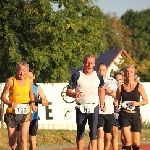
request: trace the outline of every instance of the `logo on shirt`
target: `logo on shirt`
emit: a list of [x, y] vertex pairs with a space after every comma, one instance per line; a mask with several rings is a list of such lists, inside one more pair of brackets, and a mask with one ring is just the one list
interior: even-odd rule
[[63, 115], [65, 120], [68, 120], [72, 118], [72, 113], [71, 109], [67, 108], [65, 110], [64, 108]]
[[66, 95], [67, 86], [66, 86], [62, 89], [61, 96], [66, 103], [74, 103], [74, 98], [72, 98]]

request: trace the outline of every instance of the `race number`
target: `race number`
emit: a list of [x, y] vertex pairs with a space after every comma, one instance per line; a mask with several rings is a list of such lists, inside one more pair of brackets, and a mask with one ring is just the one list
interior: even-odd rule
[[29, 112], [28, 108], [29, 110], [28, 105], [29, 104], [17, 104], [17, 107], [15, 109], [15, 114], [28, 114]]
[[81, 104], [80, 107], [80, 111], [83, 113], [94, 113], [95, 104]]

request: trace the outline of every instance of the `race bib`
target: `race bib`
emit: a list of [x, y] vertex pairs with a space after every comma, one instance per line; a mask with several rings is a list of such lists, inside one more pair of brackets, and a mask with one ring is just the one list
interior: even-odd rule
[[78, 106], [80, 107], [79, 108], [82, 113], [94, 113], [95, 105], [96, 104], [82, 104]]
[[28, 114], [29, 113], [29, 109], [28, 104], [17, 104], [17, 107], [15, 109], [15, 114]]

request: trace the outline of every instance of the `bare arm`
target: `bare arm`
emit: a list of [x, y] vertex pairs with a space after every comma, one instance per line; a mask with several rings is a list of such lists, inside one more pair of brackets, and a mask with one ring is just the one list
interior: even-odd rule
[[45, 95], [41, 87], [39, 85], [38, 87], [38, 94], [40, 97], [42, 101], [42, 105], [44, 106], [48, 106], [48, 100], [47, 100]]
[[139, 84], [138, 89], [140, 93], [140, 94], [142, 97], [143, 101], [139, 102], [137, 102], [138, 104], [138, 106], [143, 106], [147, 104], [148, 104], [148, 100], [147, 96], [145, 92], [145, 90], [142, 84]]
[[103, 87], [99, 87], [101, 88], [98, 88], [98, 93], [100, 101], [100, 105], [103, 106], [104, 106], [105, 98], [105, 91]]
[[31, 105], [31, 106], [36, 105], [32, 102], [34, 102], [34, 96], [32, 86], [33, 86], [33, 82], [30, 82], [30, 89], [29, 94]]
[[109, 94], [114, 98], [116, 98], [116, 92], [110, 92]]
[[117, 106], [116, 104], [117, 107], [120, 103], [121, 99], [121, 86], [119, 86], [116, 92], [116, 100], [115, 101], [117, 102]]
[[113, 97], [114, 98], [116, 98], [116, 92], [109, 90], [111, 89], [107, 86], [108, 87], [105, 87], [106, 92], [110, 94], [109, 95]]
[[74, 98], [76, 98], [76, 93], [72, 91], [73, 90], [69, 87], [67, 87], [66, 94], [68, 96]]
[[5, 105], [6, 103], [8, 106], [11, 102], [6, 98], [8, 97], [6, 97], [9, 92], [10, 88], [13, 86], [13, 82], [12, 78], [8, 78], [5, 84], [3, 91], [1, 95], [1, 99]]

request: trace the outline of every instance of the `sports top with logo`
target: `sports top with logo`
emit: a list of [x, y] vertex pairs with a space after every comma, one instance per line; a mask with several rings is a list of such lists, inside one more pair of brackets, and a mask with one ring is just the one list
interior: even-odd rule
[[87, 75], [83, 73], [83, 70], [80, 71], [72, 75], [69, 85], [70, 88], [75, 89], [75, 92], [81, 92], [84, 94], [81, 97], [76, 100], [76, 103], [79, 104], [89, 104], [87, 103], [91, 104], [93, 103], [95, 104], [99, 104], [98, 88], [104, 86], [103, 78], [102, 77], [98, 72], [94, 71], [93, 72], [91, 75]]
[[[34, 95], [38, 97], [38, 85], [34, 83], [33, 86], [32, 85]], [[38, 111], [36, 112], [32, 112], [32, 116], [31, 120], [38, 120]], [[35, 105], [38, 106], [38, 104], [39, 103], [35, 102]]]
[[[99, 114], [113, 114], [114, 112], [114, 104], [113, 106], [114, 98], [110, 95], [108, 94], [110, 93], [105, 93], [105, 101], [106, 111], [105, 112], [101, 111], [101, 110], [100, 108]], [[105, 81], [104, 79], [105, 85], [103, 86], [108, 86], [109, 87], [111, 91], [116, 92], [118, 85], [117, 81], [113, 78], [111, 77], [106, 77]]]
[[[13, 82], [13, 86], [9, 91], [9, 101], [12, 102], [16, 102], [17, 104], [17, 108], [15, 109], [8, 107], [6, 112], [9, 113], [16, 114], [16, 110], [20, 110], [18, 109], [21, 108], [21, 106], [22, 104], [23, 109], [22, 107], [22, 110], [28, 109], [27, 113], [31, 112], [30, 111], [30, 106], [26, 104], [28, 104], [30, 100], [29, 96], [30, 86], [29, 78], [27, 76], [26, 79], [26, 84], [23, 86], [19, 86], [17, 82], [15, 77], [12, 77]], [[19, 104], [20, 104], [21, 104], [20, 106]], [[19, 111], [18, 112], [19, 114]]]

